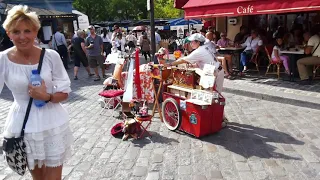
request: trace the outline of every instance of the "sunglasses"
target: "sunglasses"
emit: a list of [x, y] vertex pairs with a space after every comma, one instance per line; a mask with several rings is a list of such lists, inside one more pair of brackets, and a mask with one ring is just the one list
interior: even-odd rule
[[221, 35], [221, 37], [226, 37], [226, 35]]

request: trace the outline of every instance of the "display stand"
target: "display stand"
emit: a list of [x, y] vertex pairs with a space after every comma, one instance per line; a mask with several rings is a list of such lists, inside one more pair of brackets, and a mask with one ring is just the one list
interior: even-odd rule
[[[153, 117], [157, 109], [158, 112], [160, 117], [161, 122], [163, 122], [163, 116], [162, 118], [161, 108], [159, 102], [159, 98], [163, 87], [163, 83], [170, 77], [171, 73], [171, 69], [158, 64], [152, 64], [151, 67], [151, 76], [153, 80], [152, 87], [153, 85], [153, 89], [155, 96], [155, 102], [153, 108], [152, 115]], [[158, 89], [157, 91], [156, 87], [156, 83], [159, 82]]]

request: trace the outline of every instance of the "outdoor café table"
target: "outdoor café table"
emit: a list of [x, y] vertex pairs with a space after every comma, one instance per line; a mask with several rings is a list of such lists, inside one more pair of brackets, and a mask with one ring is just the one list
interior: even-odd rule
[[[235, 57], [237, 58], [237, 62], [239, 62], [238, 65], [238, 69], [240, 69], [241, 65], [240, 56], [241, 52], [246, 48], [240, 47], [228, 47], [222, 48], [222, 47], [217, 50], [223, 54], [230, 54]], [[236, 55], [238, 56], [235, 56]]]
[[301, 49], [292, 48], [288, 50], [281, 50], [280, 52], [281, 54], [285, 54], [289, 56], [289, 59], [290, 63], [289, 61], [290, 71], [290, 81], [294, 81], [294, 78], [296, 74], [295, 72], [296, 72], [297, 65], [296, 65], [298, 60], [304, 57], [305, 55], [304, 56], [304, 51], [305, 50]]

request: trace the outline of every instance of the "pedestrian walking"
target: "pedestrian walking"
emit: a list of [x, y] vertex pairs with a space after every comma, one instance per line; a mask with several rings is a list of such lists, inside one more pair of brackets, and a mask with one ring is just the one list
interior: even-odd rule
[[98, 71], [98, 67], [99, 65], [102, 71], [102, 77], [105, 78], [106, 78], [105, 72], [105, 68], [103, 56], [103, 41], [101, 37], [97, 35], [96, 35], [94, 26], [90, 25], [89, 27], [90, 35], [87, 37], [85, 42], [85, 46], [87, 50], [87, 54], [89, 62], [90, 67], [93, 68], [96, 76], [97, 77], [93, 80], [96, 81], [100, 81], [101, 79]]
[[118, 25], [114, 25], [114, 32], [112, 34], [111, 39], [112, 43], [116, 38], [117, 33], [121, 33], [121, 30]]
[[87, 72], [89, 77], [93, 76], [95, 74], [91, 74], [89, 66], [88, 61], [86, 54], [85, 42], [84, 41], [85, 35], [84, 31], [80, 30], [77, 31], [77, 35], [76, 37], [72, 39], [72, 44], [74, 51], [74, 66], [75, 64], [74, 71], [74, 80], [78, 80], [78, 72], [80, 65], [81, 62], [83, 66], [84, 66]]
[[156, 49], [155, 53], [156, 52], [158, 52], [161, 46], [160, 47], [161, 37], [159, 33], [159, 31], [156, 27], [155, 35]]
[[[3, 26], [14, 44], [12, 48], [6, 50], [0, 53], [0, 93], [5, 83], [13, 95], [14, 99], [4, 126], [4, 138], [7, 140], [20, 137], [26, 146], [19, 146], [24, 147], [26, 154], [27, 162], [27, 168], [29, 169], [34, 180], [41, 180], [48, 179], [61, 180], [63, 163], [67, 157], [71, 156], [70, 147], [73, 139], [69, 124], [68, 113], [59, 102], [66, 101], [71, 90], [70, 85], [70, 80], [58, 53], [50, 49], [42, 50], [33, 44], [41, 25], [36, 13], [28, 11], [28, 6], [18, 5], [8, 11], [6, 20], [4, 21]], [[42, 67], [40, 74], [42, 81], [40, 86], [36, 86], [30, 85], [31, 72], [38, 67]], [[32, 102], [30, 98], [46, 103], [42, 107], [38, 107]], [[21, 135], [24, 119], [27, 119], [24, 130], [24, 135]], [[16, 166], [21, 166], [21, 159], [16, 159], [19, 163], [15, 162]], [[7, 143], [4, 148], [11, 145]], [[29, 103], [31, 108], [27, 108]], [[13, 166], [7, 161], [11, 167]], [[43, 61], [38, 60], [43, 58]]]
[[136, 47], [137, 39], [131, 30], [128, 35], [127, 35], [125, 39], [126, 39], [127, 46], [130, 48], [134, 49]]
[[144, 56], [146, 61], [147, 61], [147, 54], [149, 57], [151, 62], [150, 48], [151, 50], [150, 45], [151, 43], [149, 39], [148, 38], [147, 34], [145, 33], [142, 37], [140, 43], [142, 55]]
[[111, 41], [108, 35], [108, 32], [106, 28], [103, 28], [101, 36], [102, 40], [103, 40], [104, 52], [106, 56], [110, 54], [111, 52], [112, 44], [111, 46]]
[[68, 51], [67, 47], [68, 47], [65, 36], [61, 33], [62, 29], [60, 26], [57, 29], [56, 33], [53, 36], [52, 46], [54, 47], [54, 48], [59, 54], [63, 62], [65, 69], [69, 69], [68, 64], [68, 57], [69, 59]]
[[123, 52], [125, 51], [125, 42], [126, 44], [125, 37], [124, 39], [121, 32], [118, 32], [116, 35], [116, 37], [113, 42], [114, 43], [112, 43], [114, 47], [113, 48]]

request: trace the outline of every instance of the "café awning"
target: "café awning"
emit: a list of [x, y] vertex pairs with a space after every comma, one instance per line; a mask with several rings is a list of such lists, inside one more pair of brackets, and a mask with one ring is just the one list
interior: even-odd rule
[[244, 15], [265, 14], [288, 13], [309, 11], [313, 11], [320, 10], [320, 0], [267, 0], [214, 0], [190, 0], [182, 7], [185, 11], [185, 19], [196, 18], [218, 17], [221, 16], [240, 16]]
[[174, 7], [178, 9], [180, 9], [190, 0], [174, 0]]

